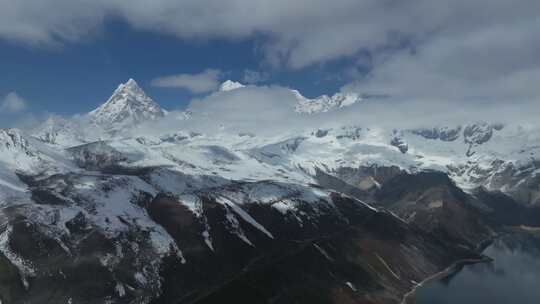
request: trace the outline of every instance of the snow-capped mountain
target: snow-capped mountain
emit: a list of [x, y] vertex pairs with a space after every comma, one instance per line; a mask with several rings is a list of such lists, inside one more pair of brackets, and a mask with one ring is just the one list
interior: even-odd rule
[[[314, 129], [307, 123], [305, 129], [266, 135], [256, 132], [198, 132], [188, 129], [200, 118], [189, 111], [167, 115], [132, 79], [118, 88], [107, 102], [89, 114], [73, 118], [52, 117], [30, 135], [15, 129], [0, 130], [0, 270], [0, 281], [0, 301], [10, 303], [39, 303], [44, 297], [55, 303], [220, 303], [224, 301], [218, 290], [241, 297], [245, 302], [258, 302], [245, 293], [230, 292], [245, 289], [245, 283], [273, 278], [272, 291], [260, 296], [270, 300], [278, 295], [286, 301], [300, 294], [333, 299], [330, 303], [369, 301], [395, 303], [418, 282], [463, 258], [481, 258], [474, 250], [476, 243], [490, 236], [500, 225], [540, 225], [534, 216], [540, 201], [540, 144], [538, 128], [480, 122], [454, 126], [401, 129], [346, 124]], [[289, 117], [303, 121], [360, 102], [358, 94], [324, 96], [311, 100], [294, 91], [298, 104]], [[134, 135], [128, 127], [144, 123], [165, 123], [171, 120], [176, 123], [147, 132], [143, 124]], [[505, 215], [509, 207], [518, 215], [512, 219]], [[225, 88], [239, 90], [243, 87], [230, 82]], [[275, 282], [287, 282], [285, 287]]]
[[309, 99], [303, 96], [300, 92], [296, 90], [292, 90], [298, 101], [296, 108], [296, 112], [307, 114], [321, 113], [330, 111], [346, 107], [362, 101], [362, 99], [359, 94], [353, 93], [337, 93], [331, 96], [323, 95], [313, 99]]
[[[359, 94], [350, 92], [348, 93], [336, 93], [332, 96], [324, 95], [311, 99], [305, 97], [297, 90], [291, 89], [290, 91], [294, 96], [297, 103], [294, 110], [298, 113], [307, 114], [313, 114], [327, 112], [350, 106], [363, 100]], [[243, 83], [227, 80], [219, 86], [219, 92], [227, 92], [247, 87]]]
[[[178, 131], [158, 136], [146, 136], [143, 129], [137, 135], [136, 142], [151, 146], [141, 149], [133, 144], [127, 126], [162, 119], [166, 112], [143, 92], [134, 80], [130, 80], [125, 84], [120, 85], [107, 102], [88, 114], [90, 125], [83, 119], [66, 119], [53, 116], [32, 134], [40, 140], [66, 148], [89, 143], [102, 139], [112, 140], [111, 145], [127, 149], [126, 154], [137, 153], [140, 165], [166, 165], [178, 163], [195, 164], [201, 161], [200, 166], [187, 167], [196, 174], [211, 170], [222, 176], [234, 178], [280, 179], [285, 175], [301, 182], [311, 182], [313, 172], [323, 167], [328, 174], [343, 167], [376, 166], [382, 167], [395, 166], [407, 171], [436, 170], [447, 172], [461, 187], [472, 189], [480, 186], [522, 195], [529, 195], [528, 203], [540, 203], [540, 199], [529, 191], [531, 183], [536, 183], [538, 171], [536, 129], [482, 122], [455, 126], [392, 130], [363, 126], [344, 125], [337, 128], [313, 130], [307, 129], [300, 133], [284, 133], [277, 137], [243, 136], [232, 134], [200, 134], [194, 137], [187, 132]], [[336, 94], [331, 97], [324, 95], [315, 99], [307, 99], [297, 91], [291, 90], [298, 102], [295, 109], [297, 115], [324, 113], [338, 109], [343, 109], [362, 100], [357, 94]], [[280, 147], [281, 143], [295, 141], [295, 149], [283, 155], [275, 151], [255, 153], [265, 147]], [[171, 115], [179, 121], [188, 120], [194, 123], [191, 110]], [[234, 157], [243, 161], [220, 161], [222, 151], [237, 151]], [[245, 88], [239, 83], [227, 81], [222, 84], [223, 91]], [[184, 144], [183, 148], [164, 153], [172, 144]], [[219, 147], [210, 152], [201, 146]], [[126, 141], [114, 139], [127, 137]], [[270, 168], [263, 168], [260, 164], [264, 164]], [[176, 138], [172, 142], [166, 138]]]
[[145, 93], [139, 86], [135, 80], [130, 79], [124, 84], [120, 84], [111, 97], [102, 105], [88, 114], [89, 118], [94, 124], [98, 125], [108, 131], [117, 131], [123, 128], [135, 125], [146, 121], [159, 119], [165, 116], [165, 111]]
[[124, 84], [120, 84], [109, 99], [97, 108], [89, 113], [68, 118], [57, 115], [51, 115], [47, 120], [31, 130], [30, 133], [35, 137], [46, 143], [59, 145], [65, 147], [71, 147], [113, 137], [117, 134], [130, 128], [145, 122], [154, 121], [164, 117], [168, 113], [149, 97], [145, 93], [135, 80], [130, 79]]

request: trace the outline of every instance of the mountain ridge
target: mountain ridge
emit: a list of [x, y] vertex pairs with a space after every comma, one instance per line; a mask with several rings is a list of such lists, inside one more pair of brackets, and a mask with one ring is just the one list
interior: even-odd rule
[[[277, 140], [244, 133], [215, 136], [205, 133], [201, 138], [188, 135], [200, 133], [187, 131], [183, 136], [173, 132], [149, 136], [141, 128], [136, 136], [130, 133], [132, 127], [145, 123], [158, 122], [167, 115], [154, 100], [148, 97], [133, 79], [117, 88], [107, 102], [88, 114], [77, 120], [52, 117], [32, 135], [45, 142], [65, 147], [70, 147], [102, 140], [113, 140], [134, 138], [147, 144], [153, 142], [155, 147], [172, 142], [159, 139], [173, 136], [176, 142], [197, 142], [201, 139], [228, 151], [238, 149], [236, 136], [240, 136], [246, 149], [260, 160], [267, 157], [253, 153], [263, 145], [278, 147], [279, 141], [300, 138], [309, 139], [300, 141], [298, 145], [313, 145], [322, 151], [321, 155], [332, 155], [333, 151], [346, 151], [360, 149], [354, 153], [362, 160], [359, 165], [397, 166], [405, 170], [439, 170], [448, 173], [461, 187], [470, 188], [481, 186], [500, 188], [513, 192], [521, 192], [520, 185], [535, 180], [538, 169], [535, 159], [539, 148], [529, 143], [535, 131], [518, 126], [481, 122], [442, 127], [399, 129], [372, 128], [350, 125], [334, 128], [314, 130], [308, 129], [295, 134], [284, 134]], [[294, 168], [298, 166], [312, 173], [320, 166], [329, 170], [343, 166], [357, 166], [356, 161], [348, 161], [343, 152], [337, 152], [338, 157], [319, 156], [314, 152], [306, 153], [301, 149], [301, 156], [295, 151], [287, 151], [297, 158], [294, 162], [285, 154], [279, 162], [276, 158], [269, 164], [282, 164], [294, 177], [306, 174]], [[292, 90], [298, 101], [295, 111], [299, 118], [339, 110], [347, 111], [347, 107], [356, 104], [361, 107], [361, 98], [354, 94], [346, 95], [339, 93], [332, 97], [324, 96], [314, 99], [304, 98], [298, 91]], [[197, 123], [197, 118], [189, 109], [169, 119], [189, 121], [192, 125]], [[226, 81], [222, 84], [233, 84], [234, 90], [242, 90], [247, 87], [232, 81]], [[530, 168], [514, 178], [509, 172], [518, 172], [520, 167]], [[131, 103], [142, 106], [133, 108], [137, 111], [131, 111]], [[531, 202], [540, 202], [533, 194]], [[309, 181], [309, 177], [300, 177], [301, 181]], [[85, 122], [85, 116], [90, 118], [90, 125]], [[272, 151], [273, 154], [279, 155], [282, 151]], [[340, 164], [334, 163], [341, 157]], [[374, 151], [380, 151], [377, 157]]]
[[[104, 119], [110, 128], [99, 128], [87, 115], [73, 119], [51, 118], [46, 128], [30, 134], [16, 129], [0, 130], [0, 218], [5, 219], [0, 231], [0, 270], [0, 283], [0, 301], [11, 303], [42, 303], [43, 297], [59, 303], [219, 303], [232, 291], [248, 290], [235, 296], [248, 302], [281, 297], [286, 304], [301, 295], [306, 301], [315, 299], [334, 304], [348, 302], [400, 303], [401, 297], [422, 280], [461, 259], [482, 259], [474, 243], [492, 237], [506, 224], [540, 225], [534, 216], [539, 205], [540, 168], [537, 129], [481, 122], [445, 127], [401, 129], [346, 124], [325, 128], [308, 127], [270, 135], [230, 131], [200, 132], [177, 126], [179, 120], [187, 126], [204, 122], [199, 115], [165, 115], [133, 80], [126, 82], [93, 115]], [[328, 111], [346, 111], [350, 103], [339, 96]], [[261, 286], [246, 287], [247, 282], [274, 282], [264, 295], [256, 292]], [[115, 115], [140, 100], [143, 113], [126, 110], [127, 116]], [[324, 114], [294, 112], [291, 117], [300, 120]], [[519, 218], [509, 218], [504, 210], [515, 210]], [[458, 223], [447, 220], [452, 215]], [[502, 192], [495, 197], [490, 191]]]

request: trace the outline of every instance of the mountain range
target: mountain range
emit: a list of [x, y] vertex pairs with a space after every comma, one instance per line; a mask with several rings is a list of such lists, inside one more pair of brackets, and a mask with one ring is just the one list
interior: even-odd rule
[[[401, 303], [403, 296], [425, 279], [462, 260], [485, 261], [477, 249], [508, 227], [540, 226], [540, 136], [537, 127], [473, 121], [459, 125], [399, 129], [337, 122], [337, 127], [297, 129], [269, 136], [254, 132], [203, 133], [167, 125], [169, 119], [197, 124], [202, 114], [191, 108], [181, 112], [168, 112], [151, 99], [133, 79], [119, 86], [105, 103], [89, 113], [72, 117], [53, 116], [33, 130], [0, 129], [0, 219], [0, 301], [6, 303], [219, 303], [235, 301], [241, 303]], [[296, 102], [291, 113], [300, 120], [362, 107], [364, 101], [359, 94], [344, 93], [308, 99], [295, 90], [287, 90]], [[220, 86], [217, 98], [253, 87], [228, 80]]]

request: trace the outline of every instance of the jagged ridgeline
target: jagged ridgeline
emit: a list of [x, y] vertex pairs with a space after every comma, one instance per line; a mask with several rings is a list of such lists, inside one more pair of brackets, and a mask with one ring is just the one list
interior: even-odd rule
[[[195, 126], [203, 115], [190, 108], [183, 112], [167, 112], [151, 99], [133, 79], [118, 87], [108, 101], [93, 111], [76, 117], [52, 117], [34, 130], [0, 129], [0, 300], [4, 303], [397, 303], [420, 282], [460, 260], [482, 260], [476, 247], [508, 226], [536, 226], [540, 225], [539, 133], [536, 128], [474, 121], [464, 125], [393, 129], [348, 123], [329, 128], [307, 128], [263, 136], [260, 132], [204, 132], [174, 127], [151, 128], [172, 118]], [[362, 97], [350, 93], [309, 99], [292, 90], [288, 93], [296, 103], [291, 109], [299, 121], [362, 106]], [[224, 98], [255, 88], [227, 80], [215, 98]]]

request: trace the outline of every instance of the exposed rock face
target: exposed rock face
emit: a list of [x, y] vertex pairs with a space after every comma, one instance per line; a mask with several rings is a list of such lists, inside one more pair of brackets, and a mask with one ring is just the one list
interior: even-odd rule
[[493, 134], [493, 128], [491, 124], [485, 123], [481, 123], [477, 124], [474, 124], [466, 126], [463, 132], [465, 142], [472, 145], [480, 145], [490, 140]]
[[[199, 137], [177, 134], [150, 142], [134, 140], [124, 145], [116, 145], [112, 142], [98, 142], [68, 149], [66, 153], [77, 168], [51, 175], [20, 175], [30, 194], [12, 200], [2, 214], [5, 225], [0, 232], [0, 273], [0, 282], [10, 282], [0, 287], [1, 300], [8, 303], [40, 303], [45, 299], [60, 302], [113, 303], [220, 303], [227, 300], [287, 303], [298, 301], [318, 301], [322, 303], [399, 303], [403, 294], [424, 278], [445, 268], [458, 259], [479, 257], [474, 251], [475, 244], [490, 236], [499, 223], [510, 223], [510, 219], [502, 217], [503, 211], [512, 208], [526, 214], [518, 203], [501, 200], [490, 205], [463, 192], [443, 173], [410, 174], [398, 167], [373, 166], [360, 168], [338, 167], [334, 172], [325, 168], [316, 173], [320, 185], [284, 180], [240, 180], [214, 175], [192, 174], [199, 166], [211, 163], [218, 169], [240, 164], [248, 155], [268, 169], [301, 152], [309, 137], [297, 137], [252, 149], [246, 153], [206, 143], [197, 147], [197, 157], [212, 157], [198, 162], [192, 150], [187, 150], [195, 164], [180, 163], [182, 155], [174, 155], [159, 144], [165, 143], [175, 148]], [[140, 165], [141, 154], [124, 147], [128, 144], [148, 149], [155, 146], [179, 167]], [[535, 223], [532, 218], [518, 219], [519, 223]], [[360, 140], [366, 135], [360, 130], [356, 134]], [[376, 210], [361, 200], [382, 208]], [[27, 140], [25, 146], [32, 150], [32, 144]]]
[[[375, 209], [359, 200], [319, 187], [271, 181], [246, 182], [225, 179], [215, 176], [192, 176], [162, 168], [121, 168], [127, 156], [102, 141], [68, 149], [75, 163], [90, 172], [74, 172], [46, 177], [20, 176], [30, 190], [31, 197], [11, 207], [4, 215], [6, 225], [0, 236], [0, 263], [6, 270], [0, 273], [0, 279], [10, 283], [0, 287], [2, 301], [12, 303], [39, 303], [44, 299], [91, 303], [216, 303], [235, 296], [236, 300], [268, 302], [277, 297], [281, 303], [315, 300], [325, 303], [340, 303], [370, 301], [374, 303], [398, 303], [402, 295], [413, 287], [412, 283], [446, 267], [456, 259], [478, 257], [472, 250], [453, 244], [458, 236], [420, 229], [385, 211]], [[360, 185], [363, 191], [380, 191], [380, 183], [389, 183], [400, 171], [374, 167], [361, 174], [349, 172], [349, 181], [364, 179]], [[285, 155], [297, 151], [305, 138], [297, 138], [260, 150]], [[218, 155], [222, 162], [238, 162], [239, 158], [229, 151], [219, 147], [205, 146], [210, 153]], [[370, 173], [374, 176], [371, 187], [364, 182]], [[268, 285], [261, 294], [259, 284]]]
[[79, 146], [68, 149], [68, 152], [72, 155], [74, 160], [79, 167], [91, 170], [103, 169], [114, 165], [122, 161], [127, 160], [127, 158], [103, 141], [101, 141]]
[[454, 141], [460, 137], [462, 128], [463, 127], [459, 126], [455, 128], [444, 127], [442, 128], [420, 129], [410, 131], [415, 134], [419, 135], [427, 139], [431, 139], [435, 140], [438, 139], [442, 141], [446, 141], [449, 142]]
[[472, 247], [484, 240], [490, 238], [492, 231], [481, 210], [476, 208], [474, 199], [455, 186], [449, 178], [444, 174], [436, 172], [425, 172], [415, 175], [403, 174], [395, 177], [383, 185], [376, 195], [377, 204], [389, 208], [409, 223], [413, 223], [422, 229], [431, 232], [437, 232], [457, 242], [466, 243]]
[[109, 301], [120, 303], [147, 303], [160, 292], [159, 283], [160, 255], [167, 254], [175, 255], [173, 249], [160, 251], [156, 249], [154, 242], [160, 239], [157, 235], [163, 236], [165, 246], [166, 234], [157, 227], [148, 226], [149, 222], [144, 219], [144, 213], [136, 207], [137, 199], [143, 200], [149, 194], [137, 191], [137, 179], [125, 177], [107, 177], [72, 175], [57, 175], [46, 179], [24, 178], [31, 191], [32, 199], [24, 202], [14, 202], [8, 212], [4, 214], [7, 218], [1, 232], [0, 252], [7, 263], [4, 267], [14, 266], [16, 271], [7, 273], [0, 273], [0, 277], [9, 274], [10, 284], [0, 287], [0, 299], [6, 303], [39, 303], [46, 302], [65, 303], [69, 302], [102, 303]]
[[[423, 172], [416, 174], [412, 174], [402, 171], [397, 168], [368, 168], [342, 169], [335, 174], [332, 179], [328, 177], [319, 179], [324, 186], [336, 190], [369, 202], [373, 205], [388, 209], [398, 215], [401, 219], [430, 233], [441, 235], [472, 248], [478, 243], [490, 237], [493, 231], [492, 224], [484, 204], [455, 186], [453, 182], [444, 173], [434, 172]], [[365, 182], [357, 183], [365, 180], [377, 180], [377, 185], [367, 189], [362, 188]], [[515, 207], [519, 208], [517, 202]]]
[[438, 140], [450, 142], [457, 140], [461, 135], [462, 132], [464, 141], [466, 144], [480, 145], [490, 140], [493, 134], [493, 131], [498, 131], [502, 130], [504, 126], [501, 124], [491, 124], [484, 122], [472, 124], [467, 125], [463, 128], [459, 126], [453, 128], [447, 127], [416, 129], [409, 131], [412, 133], [423, 137], [427, 139]]
[[0, 129], [0, 149], [7, 152], [9, 151], [14, 152], [18, 152], [23, 153], [29, 156], [35, 155], [36, 153], [32, 151], [32, 150], [28, 142], [24, 137], [20, 131], [15, 129]]
[[[50, 127], [30, 136], [18, 130], [0, 130], [0, 300], [4, 303], [219, 303], [228, 302], [269, 303], [400, 303], [402, 295], [423, 279], [462, 258], [477, 258], [476, 244], [497, 233], [505, 225], [539, 226], [540, 187], [537, 133], [483, 123], [454, 128], [431, 128], [419, 130], [389, 130], [358, 125], [325, 126], [269, 136], [254, 132], [208, 134], [188, 128], [138, 134], [123, 132], [141, 123], [153, 121], [167, 115], [132, 80], [118, 88], [108, 102], [89, 114], [74, 133], [70, 130], [77, 120], [50, 120]], [[308, 100], [298, 95], [298, 119], [344, 108], [360, 101], [359, 96], [339, 94]], [[175, 116], [179, 121], [198, 119], [187, 111]], [[228, 89], [241, 90], [240, 86], [229, 82]]]
[[[271, 303], [399, 303], [402, 297], [394, 295], [410, 288], [405, 281], [415, 280], [416, 276], [440, 263], [445, 263], [444, 250], [448, 250], [457, 256], [466, 257], [465, 250], [461, 254], [459, 249], [434, 246], [433, 240], [427, 235], [417, 238], [388, 214], [381, 214], [368, 219], [353, 213], [354, 208], [348, 210], [346, 206], [340, 206], [350, 213], [351, 221], [349, 229], [337, 230], [325, 237], [306, 240], [296, 239], [289, 243], [283, 243], [275, 247], [280, 252], [274, 252], [270, 258], [263, 258], [226, 284], [208, 295], [201, 298], [195, 303], [218, 303], [223, 300], [228, 301]], [[429, 258], [424, 252], [437, 253]], [[335, 202], [338, 206], [345, 203]]]
[[406, 142], [401, 138], [398, 136], [394, 136], [390, 142], [391, 145], [397, 147], [401, 153], [405, 154], [408, 150], [408, 146]]
[[[25, 177], [33, 195], [30, 205], [14, 205], [8, 214], [8, 224], [0, 236], [0, 264], [6, 270], [0, 272], [0, 279], [10, 283], [0, 287], [1, 300], [10, 303], [40, 303], [43, 299], [91, 303], [217, 303], [234, 295], [237, 300], [266, 302], [278, 296], [281, 303], [319, 298], [322, 303], [339, 303], [371, 300], [377, 303], [398, 303], [401, 296], [412, 287], [411, 281], [420, 281], [426, 276], [443, 268], [456, 259], [478, 256], [471, 251], [452, 245], [445, 236], [427, 234], [403, 222], [391, 214], [377, 210], [355, 199], [321, 189], [270, 182], [245, 183], [215, 180], [215, 186], [205, 191], [189, 191], [190, 184], [200, 182], [173, 172], [156, 169], [141, 172], [139, 176], [112, 175], [100, 176], [69, 174], [39, 180]], [[158, 193], [160, 176], [185, 181], [186, 193]], [[254, 280], [270, 284], [261, 295], [256, 292], [262, 285], [250, 283]], [[244, 287], [245, 293], [235, 293]]]
[[324, 137], [329, 134], [327, 133], [330, 131], [326, 130], [319, 129], [315, 132], [315, 136], [320, 138], [323, 137]]

